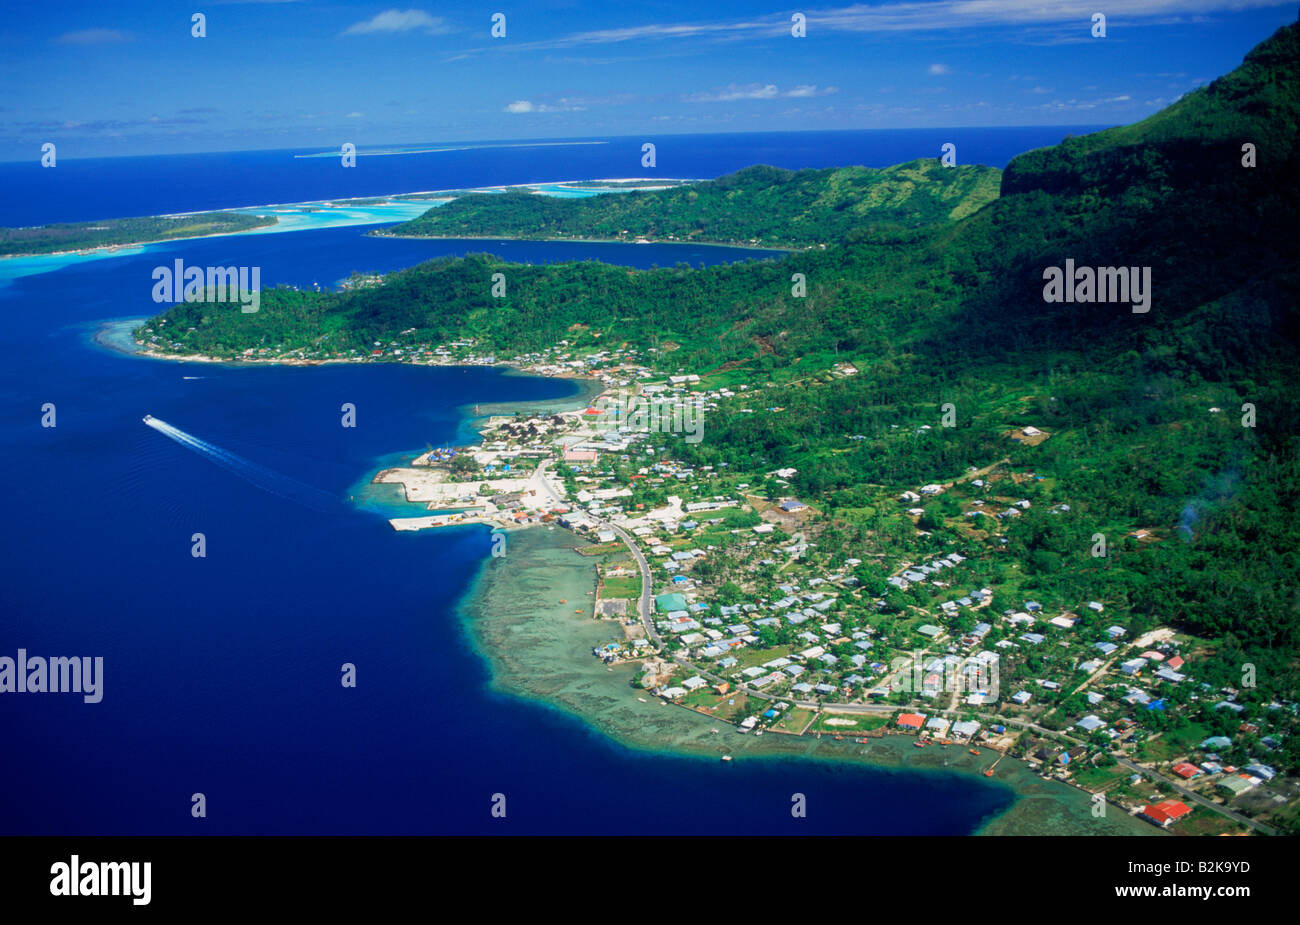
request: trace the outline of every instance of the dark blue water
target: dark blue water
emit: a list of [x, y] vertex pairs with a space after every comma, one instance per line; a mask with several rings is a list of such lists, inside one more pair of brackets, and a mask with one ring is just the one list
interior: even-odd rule
[[[0, 225], [26, 225], [390, 194], [402, 192], [608, 177], [712, 178], [759, 163], [794, 169], [857, 165], [881, 167], [923, 157], [938, 157], [943, 143], [955, 143], [959, 163], [1001, 167], [1022, 151], [1058, 143], [1067, 133], [1084, 134], [1099, 127], [1016, 127], [789, 133], [746, 133], [597, 139], [604, 144], [557, 147], [499, 147], [423, 154], [359, 157], [355, 168], [343, 168], [338, 158], [294, 158], [304, 150], [268, 151], [105, 159], [59, 159], [55, 168], [41, 168], [38, 160], [0, 164]], [[656, 167], [641, 167], [641, 146], [646, 140], [656, 144]]]
[[[451, 240], [372, 237], [367, 233], [384, 225], [329, 228], [283, 233], [238, 235], [146, 245], [142, 253], [78, 261], [56, 274], [45, 274], [55, 279], [57, 291], [72, 298], [94, 301], [109, 311], [98, 317], [151, 316], [165, 308], [152, 302], [153, 270], [160, 265], [170, 268], [178, 257], [187, 266], [259, 266], [264, 289], [281, 284], [335, 288], [353, 272], [389, 272], [440, 257], [489, 252], [516, 263], [541, 264], [567, 260], [596, 260], [644, 269], [685, 263], [695, 266], [740, 260], [780, 258], [785, 252], [776, 250], [727, 248], [708, 245], [626, 245], [614, 243], [499, 240]], [[103, 292], [104, 273], [111, 275], [114, 292]], [[0, 262], [0, 290], [10, 283]]]
[[[96, 655], [105, 658], [104, 701], [91, 705], [74, 695], [0, 694], [0, 740], [6, 744], [0, 791], [0, 833], [501, 832], [486, 810], [489, 793], [510, 795], [510, 832], [730, 832], [963, 833], [1010, 803], [1007, 789], [967, 778], [882, 772], [804, 762], [688, 759], [625, 751], [559, 711], [489, 693], [486, 667], [460, 629], [454, 606], [491, 549], [486, 529], [397, 534], [383, 518], [346, 503], [347, 492], [391, 454], [457, 440], [463, 433], [456, 407], [469, 403], [564, 396], [571, 384], [503, 376], [494, 371], [378, 365], [305, 368], [183, 365], [113, 354], [91, 343], [98, 321], [152, 314], [150, 269], [178, 257], [193, 265], [262, 265], [264, 285], [330, 283], [355, 270], [388, 270], [442, 254], [489, 249], [484, 242], [429, 242], [368, 239], [361, 228], [157, 244], [141, 255], [84, 262], [0, 287], [0, 505], [5, 519], [0, 559], [0, 655]], [[143, 425], [146, 413], [335, 498], [322, 511], [267, 492]], [[593, 257], [637, 266], [736, 259], [750, 254], [716, 248], [511, 243], [515, 258]], [[804, 821], [789, 817], [790, 793], [807, 793], [812, 811]], [[188, 812], [192, 792], [207, 794], [208, 818], [198, 827]], [[349, 691], [338, 683], [344, 661], [358, 665], [359, 686]], [[339, 426], [344, 401], [357, 406], [358, 428]], [[41, 406], [57, 406], [57, 428], [40, 427]], [[189, 554], [195, 532], [206, 536], [207, 558]]]

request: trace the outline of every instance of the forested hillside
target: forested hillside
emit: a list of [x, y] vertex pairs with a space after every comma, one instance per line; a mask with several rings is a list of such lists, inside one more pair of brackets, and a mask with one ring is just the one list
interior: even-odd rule
[[720, 178], [666, 191], [637, 191], [579, 199], [563, 199], [521, 191], [464, 195], [384, 233], [400, 235], [453, 237], [478, 236], [542, 238], [671, 239], [733, 244], [760, 243], [769, 246], [812, 246], [846, 239], [855, 229], [890, 224], [912, 227], [961, 219], [997, 197], [1000, 172], [986, 166], [945, 167], [926, 159], [880, 169], [853, 167], [792, 171], [757, 165]]
[[275, 216], [260, 216], [228, 212], [210, 212], [179, 216], [159, 216], [102, 220], [93, 222], [61, 223], [28, 227], [0, 228], [0, 256], [39, 254], [109, 246], [154, 242], [178, 238], [230, 233], [276, 224]]

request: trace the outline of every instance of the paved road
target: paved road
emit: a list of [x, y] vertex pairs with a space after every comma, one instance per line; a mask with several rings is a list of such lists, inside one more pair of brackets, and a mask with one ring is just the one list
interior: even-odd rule
[[[634, 540], [623, 528], [610, 522], [597, 520], [597, 529], [608, 529], [616, 534], [628, 547], [639, 568], [642, 578], [642, 588], [638, 606], [638, 612], [648, 637], [658, 648], [662, 648], [663, 643], [653, 624], [652, 601], [652, 578], [649, 564]], [[568, 504], [555, 490], [545, 476], [550, 460], [544, 460], [539, 465], [534, 476], [554, 504]]]
[[599, 526], [611, 530], [627, 545], [638, 565], [642, 578], [642, 587], [638, 607], [640, 617], [648, 637], [657, 647], [662, 648], [662, 640], [653, 625], [652, 604], [652, 579], [649, 565], [635, 541], [622, 527], [608, 522], [598, 522]]

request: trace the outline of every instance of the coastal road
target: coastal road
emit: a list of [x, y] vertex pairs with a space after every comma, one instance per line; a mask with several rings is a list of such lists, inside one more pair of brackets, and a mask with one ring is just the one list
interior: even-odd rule
[[662, 640], [652, 624], [652, 579], [649, 565], [634, 539], [620, 526], [607, 522], [598, 522], [598, 526], [610, 529], [627, 545], [638, 565], [642, 578], [642, 585], [638, 608], [642, 623], [648, 636], [657, 648], [662, 648]]

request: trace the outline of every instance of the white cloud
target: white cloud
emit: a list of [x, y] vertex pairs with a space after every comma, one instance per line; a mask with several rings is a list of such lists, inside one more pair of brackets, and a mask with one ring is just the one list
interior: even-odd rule
[[[1095, 0], [1061, 0], [1046, 4], [1038, 0], [937, 0], [933, 2], [906, 2], [871, 4], [856, 4], [839, 9], [808, 13], [809, 26], [850, 31], [922, 31], [1004, 25], [1061, 25], [1077, 23], [1085, 33], [1090, 27], [1092, 13], [1096, 10]], [[1235, 13], [1250, 8], [1267, 8], [1285, 5], [1276, 0], [1126, 0], [1122, 9], [1125, 20], [1164, 19], [1226, 11]]]
[[353, 35], [383, 33], [400, 33], [417, 31], [432, 35], [444, 34], [453, 31], [443, 18], [432, 16], [424, 11], [412, 9], [403, 11], [393, 9], [381, 12], [369, 20], [355, 23], [344, 30], [343, 35]]
[[684, 98], [690, 102], [732, 102], [742, 100], [764, 100], [782, 98], [807, 98], [838, 93], [838, 87], [820, 88], [816, 85], [800, 85], [783, 92], [774, 84], [765, 84], [753, 83], [745, 85], [731, 84], [721, 89], [710, 92], [691, 94]]
[[503, 112], [518, 114], [534, 113], [573, 112], [586, 111], [587, 105], [578, 105], [578, 101], [562, 98], [554, 104], [536, 103], [526, 100], [519, 100], [511, 102], [504, 107]]
[[59, 44], [74, 45], [90, 45], [120, 43], [132, 41], [132, 34], [121, 30], [99, 28], [81, 30], [64, 33], [54, 40]]
[[582, 110], [593, 105], [621, 105], [639, 100], [638, 94], [624, 93], [618, 93], [605, 96], [561, 97], [556, 101], [559, 106], [572, 110]]
[[927, 73], [931, 75], [945, 75], [950, 73], [951, 71], [950, 67], [941, 63], [933, 63], [927, 68]]
[[721, 36], [756, 31], [789, 35], [789, 19], [764, 22], [760, 21], [734, 22], [652, 24], [614, 29], [596, 30], [569, 35], [550, 40], [514, 45], [514, 49], [557, 48], [608, 44], [649, 39], [680, 39], [701, 36]]
[[[1068, 36], [1063, 41], [1090, 41], [1091, 15], [1096, 9], [1096, 0], [1059, 0], [1050, 4], [1037, 0], [903, 0], [896, 2], [866, 4], [807, 11], [808, 29], [823, 32], [915, 32], [995, 28], [1000, 26], [1059, 27], [1078, 31], [1078, 37]], [[611, 44], [634, 41], [700, 38], [724, 40], [758, 37], [789, 37], [790, 21], [788, 14], [774, 14], [746, 20], [654, 23], [576, 33], [535, 42], [511, 43], [508, 48], [515, 51]], [[1247, 9], [1264, 9], [1290, 5], [1280, 0], [1125, 0], [1122, 11], [1125, 22], [1175, 22], [1185, 18], [1222, 12], [1237, 13]]]
[[1085, 111], [1117, 104], [1133, 102], [1131, 96], [1126, 94], [1111, 97], [1088, 100], [1084, 100], [1073, 98], [1065, 101], [1057, 100], [1043, 104], [1040, 108], [1053, 111], [1074, 110], [1081, 110]]
[[830, 95], [838, 92], [838, 87], [833, 86], [824, 88], [820, 88], [816, 85], [801, 85], [793, 88], [782, 95], [791, 98], [803, 98]]
[[694, 94], [688, 97], [693, 102], [729, 102], [750, 99], [772, 99], [778, 97], [779, 91], [775, 84], [751, 84], [742, 86], [731, 84], [721, 90], [709, 93]]

